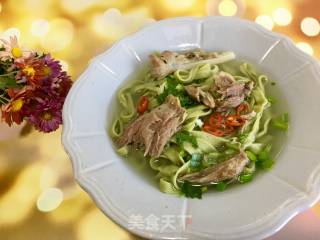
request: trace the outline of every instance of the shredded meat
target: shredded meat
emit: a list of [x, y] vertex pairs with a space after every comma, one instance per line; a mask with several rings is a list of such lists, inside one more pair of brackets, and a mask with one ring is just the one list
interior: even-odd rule
[[233, 96], [225, 99], [222, 104], [221, 107], [224, 108], [234, 108], [240, 105], [244, 100], [244, 95], [240, 95], [242, 96]]
[[199, 172], [184, 175], [178, 180], [184, 181], [188, 181], [192, 183], [197, 184], [206, 185], [211, 183], [215, 183], [226, 180], [235, 178], [236, 177], [243, 171], [244, 167], [248, 164], [249, 160], [244, 152], [241, 152], [241, 153], [228, 160], [213, 166], [205, 169]]
[[202, 90], [200, 87], [198, 87], [191, 85], [187, 85], [189, 86], [185, 86], [185, 89], [190, 96], [196, 100], [196, 101], [201, 102], [205, 105], [211, 108], [214, 108], [215, 106], [215, 102], [213, 97], [211, 93], [207, 91]]
[[226, 97], [229, 97], [240, 96], [244, 94], [244, 90], [245, 84], [243, 83], [234, 83], [234, 84], [226, 89], [225, 93]]
[[216, 87], [221, 90], [225, 90], [229, 87], [230, 87], [235, 83], [235, 79], [234, 78], [231, 74], [221, 71], [215, 79], [215, 83]]
[[221, 94], [221, 96], [218, 109], [216, 110], [222, 112], [228, 110], [229, 108], [233, 108], [238, 106], [243, 102], [246, 95], [251, 93], [251, 88], [250, 90], [248, 89], [252, 86], [251, 85], [247, 87], [244, 83], [241, 83], [237, 82], [231, 74], [221, 71], [215, 79], [215, 88], [217, 92]]
[[128, 144], [133, 144], [134, 147], [139, 147], [144, 146], [144, 156], [148, 155], [154, 157], [159, 157], [164, 148], [165, 145], [174, 133], [176, 133], [179, 129], [186, 116], [186, 110], [180, 106], [179, 100], [171, 95], [169, 95], [164, 103], [150, 112], [144, 114], [139, 117], [126, 128], [122, 136], [117, 140], [117, 144], [121, 147]]
[[159, 78], [164, 77], [169, 74], [177, 70], [178, 69], [184, 69], [188, 67], [193, 67], [190, 64], [205, 60], [212, 59], [217, 57], [217, 54], [213, 52], [209, 53], [204, 52], [200, 51], [194, 51], [186, 53], [178, 53], [166, 50], [162, 52], [159, 56], [154, 54], [150, 56], [151, 69], [151, 73], [156, 77]]

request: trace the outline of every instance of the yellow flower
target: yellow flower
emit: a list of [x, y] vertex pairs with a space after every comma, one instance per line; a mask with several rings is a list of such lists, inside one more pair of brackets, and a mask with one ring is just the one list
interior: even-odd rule
[[3, 51], [0, 51], [0, 59], [4, 61], [9, 59], [14, 58], [18, 59], [22, 57], [26, 57], [30, 55], [30, 52], [25, 51], [19, 46], [17, 37], [15, 36], [11, 36], [9, 40], [9, 41], [2, 39], [0, 41], [0, 46], [1, 44], [4, 49]]
[[32, 66], [28, 65], [23, 68], [23, 72], [28, 76], [33, 77], [35, 74], [35, 70]]
[[13, 112], [17, 112], [20, 111], [24, 104], [24, 102], [22, 98], [19, 98], [15, 100], [11, 103], [12, 109]]
[[18, 47], [13, 47], [11, 50], [12, 55], [14, 58], [18, 58], [22, 57], [22, 52], [20, 48]]

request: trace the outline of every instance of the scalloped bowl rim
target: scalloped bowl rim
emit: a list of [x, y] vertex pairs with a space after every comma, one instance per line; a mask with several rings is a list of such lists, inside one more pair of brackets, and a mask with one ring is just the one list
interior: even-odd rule
[[[85, 82], [85, 78], [75, 82], [66, 99], [63, 110], [63, 127], [62, 142], [66, 151], [70, 158], [72, 163], [75, 178], [78, 183], [91, 197], [100, 209], [115, 222], [124, 228], [128, 229], [126, 222], [118, 216], [115, 209], [111, 206], [106, 206], [102, 200], [103, 195], [99, 189], [91, 182], [86, 179], [80, 172], [80, 164], [78, 154], [71, 144], [72, 120], [69, 116], [69, 106], [77, 90], [82, 83]], [[254, 239], [267, 237], [273, 234], [279, 230], [296, 215], [301, 212], [314, 205], [320, 198], [320, 167], [317, 168], [309, 178], [309, 181], [313, 183], [313, 186], [317, 186], [317, 188], [310, 189], [308, 198], [295, 199], [297, 200], [293, 203], [288, 203], [286, 208], [283, 209], [281, 216], [277, 216], [272, 220], [266, 222], [270, 225], [259, 226], [255, 231], [241, 237], [244, 239]], [[137, 32], [123, 38], [117, 42], [103, 54], [106, 54], [119, 45], [133, 37], [141, 35], [151, 29], [176, 21], [194, 21], [203, 22], [209, 19], [224, 19], [240, 21], [245, 24], [248, 24], [256, 30], [268, 36], [275, 37], [284, 42], [293, 51], [295, 55], [300, 55], [308, 59], [315, 67], [320, 77], [320, 68], [318, 62], [313, 58], [301, 52], [289, 38], [278, 33], [271, 32], [263, 27], [247, 20], [230, 17], [212, 16], [210, 17], [183, 17], [171, 18], [158, 21], [147, 26]], [[213, 236], [198, 233], [184, 232], [179, 237], [170, 239], [203, 239], [211, 239]], [[161, 239], [169, 239], [165, 234], [160, 233], [156, 235], [151, 235], [145, 231], [134, 229], [128, 231], [130, 231], [135, 234], [146, 238]], [[230, 239], [234, 239], [231, 235]], [[222, 239], [229, 239], [229, 237]]]

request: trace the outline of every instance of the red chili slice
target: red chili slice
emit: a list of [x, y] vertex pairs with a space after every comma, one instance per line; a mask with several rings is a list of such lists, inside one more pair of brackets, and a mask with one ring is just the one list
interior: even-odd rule
[[148, 98], [149, 97], [143, 96], [139, 99], [137, 109], [137, 111], [139, 114], [143, 114], [148, 108], [149, 101]]
[[245, 118], [244, 120], [241, 116], [237, 115], [230, 115], [226, 117], [226, 125], [233, 126], [242, 126], [245, 122]]

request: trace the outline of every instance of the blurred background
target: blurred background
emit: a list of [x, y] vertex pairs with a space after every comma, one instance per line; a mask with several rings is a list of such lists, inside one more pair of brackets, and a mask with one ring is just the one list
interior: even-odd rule
[[[89, 60], [97, 54], [104, 51], [120, 38], [160, 19], [178, 16], [202, 16], [215, 15], [236, 16], [254, 21], [270, 30], [288, 35], [305, 52], [319, 58], [320, 54], [320, 10], [320, 0], [172, 0], [0, 0], [0, 38], [6, 38], [13, 34], [17, 36], [24, 47], [51, 53], [62, 62], [64, 67], [75, 80], [86, 67]], [[116, 225], [99, 211], [86, 193], [77, 186], [73, 179], [71, 164], [61, 145], [61, 129], [51, 134], [42, 134], [24, 129], [18, 138], [4, 139], [5, 130], [0, 128], [0, 160], [0, 240], [40, 240], [44, 239], [49, 240], [98, 240], [102, 239], [115, 240], [141, 239], [130, 234]], [[320, 239], [320, 203], [313, 208], [292, 220], [281, 232], [271, 239]]]

